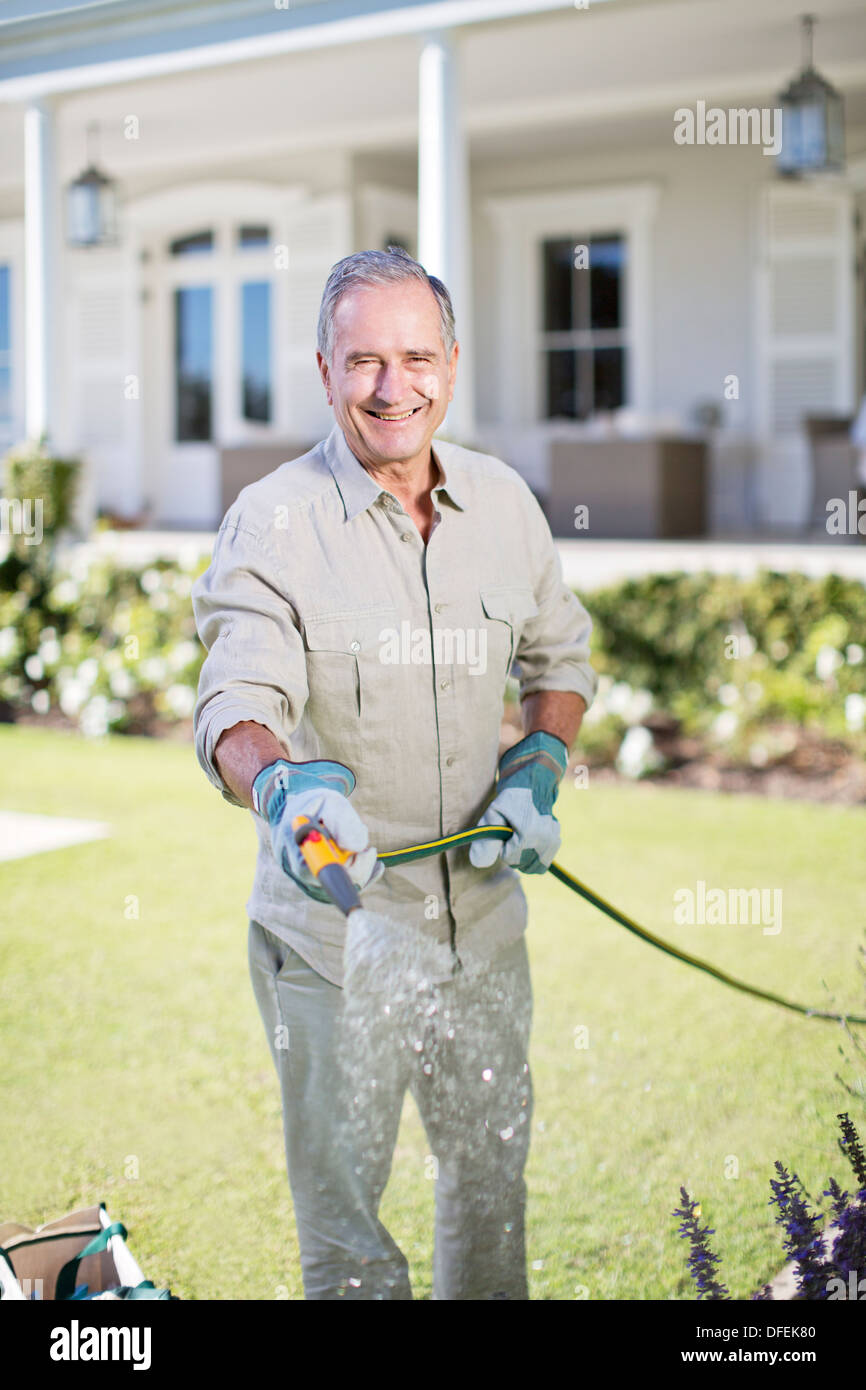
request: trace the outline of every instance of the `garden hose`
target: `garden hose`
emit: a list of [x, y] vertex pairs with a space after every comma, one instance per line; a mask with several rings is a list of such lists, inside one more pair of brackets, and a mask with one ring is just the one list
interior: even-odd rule
[[[711, 964], [681, 950], [651, 933], [588, 887], [554, 861], [548, 870], [555, 878], [626, 929], [668, 955], [698, 969], [742, 993], [771, 1002], [809, 1018], [866, 1025], [866, 1016], [821, 1010], [800, 1004], [732, 977]], [[348, 855], [337, 846], [320, 822], [317, 827], [331, 851], [325, 855], [317, 837], [307, 850], [310, 834], [300, 829], [300, 822], [295, 821], [302, 850], [313, 872], [319, 875], [324, 864], [328, 866], [330, 882], [322, 882], [342, 910], [347, 913], [360, 904], [357, 893], [342, 866]], [[509, 825], [476, 827], [433, 841], [379, 854], [378, 858], [386, 867], [422, 859], [485, 838], [507, 840], [513, 832]], [[349, 888], [344, 892], [331, 886], [342, 873]]]

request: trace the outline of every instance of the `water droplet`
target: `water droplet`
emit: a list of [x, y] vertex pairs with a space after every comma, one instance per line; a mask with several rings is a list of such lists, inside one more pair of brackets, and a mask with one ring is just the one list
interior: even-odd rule
[[504, 1141], [510, 1140], [514, 1135], [514, 1128], [510, 1126], [499, 1132], [499, 1137]]
[[482, 1073], [482, 1078], [488, 1082], [492, 1081], [493, 1077], [493, 1073], [490, 1068], [486, 1068]]

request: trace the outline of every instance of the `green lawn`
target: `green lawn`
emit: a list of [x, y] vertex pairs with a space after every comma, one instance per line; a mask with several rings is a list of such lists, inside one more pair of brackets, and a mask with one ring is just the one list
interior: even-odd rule
[[[1, 865], [0, 1218], [37, 1224], [78, 1205], [102, 1201], [130, 1230], [130, 1244], [148, 1276], [186, 1299], [299, 1298], [302, 1292], [283, 1152], [278, 1086], [247, 974], [245, 903], [254, 866], [254, 828], [208, 785], [187, 745], [115, 738], [88, 743], [69, 735], [1, 729], [2, 808], [109, 821], [112, 839]], [[831, 1173], [850, 1188], [852, 1176], [836, 1147], [836, 1113], [846, 1107], [866, 1135], [866, 1104], [848, 1098], [833, 1073], [857, 1079], [839, 1055], [840, 1028], [748, 999], [648, 947], [547, 878], [523, 880], [530, 899], [530, 942], [536, 1003], [532, 1050], [536, 1110], [528, 1178], [530, 1288], [534, 1299], [691, 1299], [693, 1292], [672, 1213], [682, 1183], [700, 1199], [732, 1294], [742, 1299], [782, 1264], [768, 1182], [778, 1157], [818, 1196]], [[855, 959], [866, 919], [866, 812], [654, 789], [567, 786], [557, 805], [565, 838], [558, 860], [649, 928], [733, 973], [808, 1003], [866, 1010]], [[430, 1297], [433, 1187], [425, 1176], [426, 1142], [411, 1100], [407, 1105], [383, 1215], [410, 1260], [417, 1297]], [[673, 894], [701, 879], [711, 887], [783, 889], [783, 930], [772, 936], [757, 926], [673, 925]], [[588, 1027], [588, 1048], [575, 1047], [575, 1028]]]

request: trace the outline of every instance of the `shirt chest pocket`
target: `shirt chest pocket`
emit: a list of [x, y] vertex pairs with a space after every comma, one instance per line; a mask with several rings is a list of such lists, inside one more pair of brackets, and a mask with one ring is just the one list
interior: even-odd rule
[[480, 603], [486, 621], [484, 627], [488, 649], [488, 668], [501, 674], [503, 683], [511, 671], [525, 625], [540, 613], [533, 592], [529, 587], [504, 586], [480, 589]]
[[338, 760], [344, 761], [360, 755], [363, 720], [370, 715], [378, 675], [381, 671], [382, 633], [397, 626], [396, 609], [384, 607], [317, 615], [304, 620], [308, 690], [307, 712], [320, 738], [323, 750], [327, 747]]

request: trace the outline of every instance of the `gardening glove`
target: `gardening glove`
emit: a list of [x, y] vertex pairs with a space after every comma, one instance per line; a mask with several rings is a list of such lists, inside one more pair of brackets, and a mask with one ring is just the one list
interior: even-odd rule
[[560, 826], [552, 811], [560, 783], [567, 767], [568, 751], [564, 741], [544, 731], [535, 731], [513, 746], [500, 758], [496, 794], [478, 824], [483, 826], [507, 823], [515, 831], [506, 842], [480, 839], [470, 844], [469, 861], [476, 867], [491, 867], [501, 855], [506, 864], [524, 873], [543, 873], [549, 868], [561, 843]]
[[253, 783], [253, 809], [269, 821], [273, 853], [284, 871], [308, 896], [322, 902], [332, 901], [325, 889], [319, 886], [307, 864], [295, 839], [291, 823], [300, 814], [313, 821], [321, 820], [340, 849], [352, 852], [345, 865], [346, 871], [359, 891], [380, 877], [385, 867], [378, 860], [375, 848], [370, 846], [367, 828], [347, 800], [355, 785], [355, 778], [350, 769], [337, 762], [321, 760], [297, 764], [281, 759], [261, 770]]

